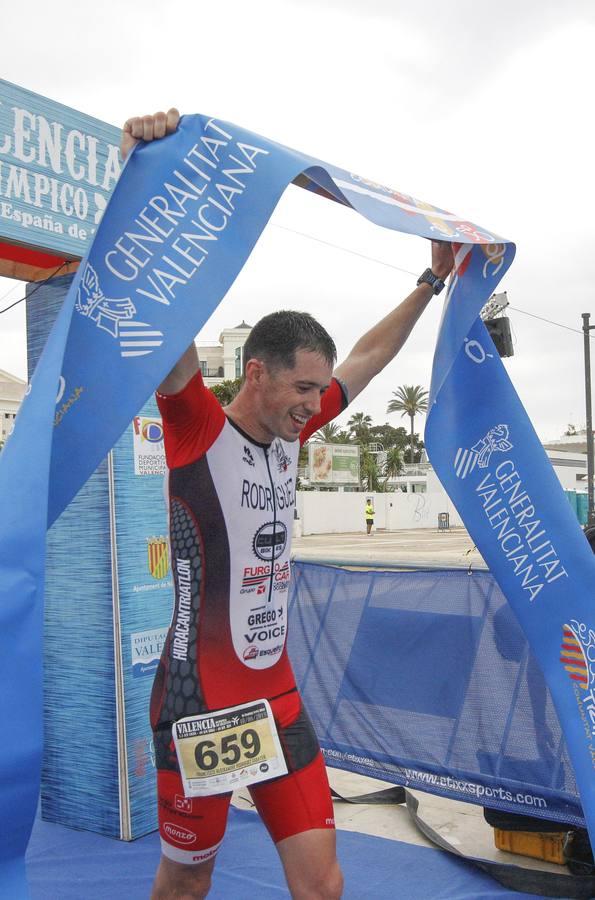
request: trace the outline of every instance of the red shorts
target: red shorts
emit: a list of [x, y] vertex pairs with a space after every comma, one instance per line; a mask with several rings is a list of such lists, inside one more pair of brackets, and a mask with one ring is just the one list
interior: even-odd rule
[[[274, 842], [311, 829], [334, 828], [334, 814], [326, 770], [315, 733], [297, 690], [270, 700], [289, 774], [254, 785], [249, 789], [252, 799]], [[226, 826], [231, 793], [201, 798], [186, 798], [179, 772], [171, 768], [160, 768], [157, 774], [159, 827], [162, 853], [173, 861], [189, 864], [198, 864], [213, 858], [222, 842]]]

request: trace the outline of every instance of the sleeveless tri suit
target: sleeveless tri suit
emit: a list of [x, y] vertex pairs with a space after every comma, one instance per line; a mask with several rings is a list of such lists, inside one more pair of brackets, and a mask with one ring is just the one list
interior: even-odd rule
[[275, 843], [309, 828], [334, 828], [333, 810], [323, 760], [313, 728], [299, 696], [286, 650], [287, 608], [298, 455], [301, 444], [348, 405], [345, 387], [335, 378], [323, 396], [320, 413], [309, 421], [297, 442], [276, 439], [270, 444], [257, 443], [229, 420], [198, 372], [178, 395], [156, 395], [163, 421], [166, 457], [169, 471], [169, 508], [172, 572], [176, 591], [173, 615], [152, 691], [151, 713], [158, 777], [159, 826], [163, 854], [176, 861], [195, 865], [214, 856], [223, 838], [231, 794], [186, 798], [172, 738], [172, 723], [178, 719], [265, 698], [270, 702], [289, 774], [253, 785], [249, 791]]

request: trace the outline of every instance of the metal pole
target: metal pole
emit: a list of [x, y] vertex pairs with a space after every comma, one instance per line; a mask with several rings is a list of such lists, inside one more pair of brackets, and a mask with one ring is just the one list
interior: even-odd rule
[[584, 346], [586, 416], [587, 460], [588, 517], [588, 525], [595, 525], [594, 494], [594, 449], [592, 423], [591, 382], [590, 347], [590, 332], [591, 328], [589, 324], [590, 313], [582, 313], [583, 324]]

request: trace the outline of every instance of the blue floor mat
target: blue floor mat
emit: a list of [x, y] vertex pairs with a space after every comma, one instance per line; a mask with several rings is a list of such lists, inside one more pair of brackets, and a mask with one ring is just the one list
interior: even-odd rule
[[[45, 822], [37, 819], [27, 854], [27, 868], [32, 900], [148, 900], [160, 852], [158, 836], [154, 833], [131, 843], [127, 843]], [[534, 898], [538, 896], [509, 891], [471, 865], [437, 850], [346, 831], [338, 831], [339, 858], [345, 877], [345, 900], [396, 900], [496, 900], [503, 897]], [[288, 897], [280, 862], [266, 831], [255, 813], [232, 808], [225, 841], [220, 851], [210, 896], [215, 900], [277, 900]]]

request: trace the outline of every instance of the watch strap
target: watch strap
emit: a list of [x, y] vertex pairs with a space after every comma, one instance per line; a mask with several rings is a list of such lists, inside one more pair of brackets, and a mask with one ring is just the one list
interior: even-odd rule
[[431, 268], [427, 268], [417, 280], [417, 284], [418, 286], [425, 283], [431, 286], [435, 295], [439, 294], [445, 288], [445, 282], [433, 273]]

